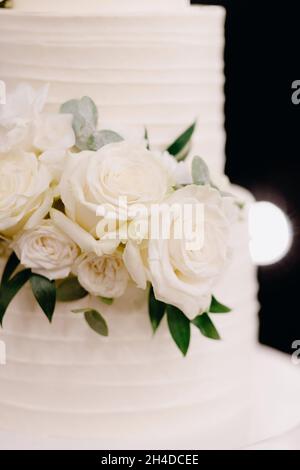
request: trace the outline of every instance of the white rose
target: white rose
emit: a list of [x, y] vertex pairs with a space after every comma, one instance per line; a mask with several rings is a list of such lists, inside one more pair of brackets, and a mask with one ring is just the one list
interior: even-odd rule
[[75, 145], [75, 135], [72, 126], [73, 115], [69, 114], [49, 113], [44, 113], [39, 115], [34, 124], [34, 136], [33, 143], [34, 147], [43, 152], [50, 149], [56, 149], [60, 150], [65, 149], [69, 149]]
[[97, 256], [93, 253], [87, 255], [83, 255], [76, 265], [75, 271], [78, 277], [79, 282], [90, 294], [107, 298], [116, 298], [122, 296], [126, 290], [129, 278], [128, 273], [124, 265], [121, 255], [117, 252], [111, 255]]
[[10, 250], [11, 251], [9, 247], [9, 243], [5, 240], [0, 238], [0, 258], [8, 258], [10, 254]]
[[39, 160], [42, 164], [46, 166], [51, 175], [53, 182], [57, 184], [59, 183], [65, 166], [67, 161], [67, 153], [63, 150], [48, 150], [43, 152], [39, 158]]
[[[156, 298], [166, 303], [174, 305], [180, 309], [191, 319], [207, 309], [211, 299], [212, 289], [227, 263], [229, 254], [229, 225], [223, 201], [218, 191], [208, 186], [201, 186], [191, 185], [174, 192], [166, 201], [169, 206], [175, 204], [182, 208], [185, 204], [195, 208], [197, 204], [202, 204], [203, 212], [202, 227], [198, 226], [194, 227], [199, 235], [202, 228], [203, 243], [201, 248], [193, 244], [184, 236], [177, 240], [174, 234], [175, 225], [178, 220], [176, 214], [171, 213], [171, 239], [156, 239], [150, 238], [148, 249], [148, 258], [149, 274], [154, 290]], [[190, 219], [183, 219], [185, 224], [190, 223]]]
[[70, 274], [73, 265], [79, 253], [78, 247], [49, 220], [45, 220], [39, 225], [31, 230], [26, 230], [13, 241], [12, 247], [20, 260], [21, 264], [28, 268], [31, 268], [34, 273], [44, 276], [51, 280], [56, 279], [62, 279], [66, 277]]
[[169, 173], [171, 177], [176, 183], [178, 185], [183, 185], [192, 184], [192, 175], [191, 171], [190, 158], [183, 161], [178, 162], [175, 158], [166, 151], [165, 152], [157, 154], [157, 158], [158, 158]]
[[56, 113], [41, 113], [45, 104], [48, 92], [48, 85], [44, 86], [37, 90], [26, 84], [22, 84], [17, 87], [13, 93], [8, 94], [7, 101], [5, 105], [0, 106], [0, 153], [7, 153], [20, 147], [24, 151], [34, 151], [38, 153], [51, 149], [70, 149], [75, 143], [75, 135], [72, 126], [72, 115]]
[[132, 240], [128, 240], [123, 253], [123, 257], [124, 263], [132, 279], [136, 284], [138, 288], [146, 289], [149, 278], [148, 267], [148, 244], [147, 240], [143, 240], [142, 243], [138, 243]]
[[0, 153], [5, 153], [21, 146], [23, 150], [30, 150], [32, 145], [32, 124], [37, 118], [45, 103], [48, 91], [48, 86], [44, 86], [35, 91], [31, 86], [25, 84], [21, 84], [11, 93], [7, 93], [6, 105], [0, 105]]
[[218, 173], [212, 173], [211, 177], [211, 181], [222, 194], [222, 196], [225, 212], [226, 210], [227, 217], [232, 224], [236, 223], [241, 215], [238, 203], [242, 203], [244, 202], [239, 200], [239, 196], [236, 194], [236, 190], [235, 186], [231, 184], [229, 179], [226, 175]]
[[[119, 210], [119, 197], [126, 198], [128, 212], [136, 205], [147, 207], [152, 203], [160, 202], [164, 199], [170, 190], [172, 183], [168, 174], [163, 167], [151, 153], [141, 145], [133, 145], [123, 141], [118, 143], [108, 144], [96, 152], [86, 151], [70, 155], [60, 182], [60, 194], [66, 210], [67, 218], [53, 212], [56, 222], [85, 252], [101, 250], [101, 243], [95, 245], [95, 240], [103, 241], [107, 235], [101, 222], [107, 218], [115, 219]], [[114, 239], [111, 243], [110, 252], [115, 250], [119, 240]], [[128, 215], [125, 209], [122, 215], [126, 219]], [[114, 228], [110, 231], [114, 234]]]
[[53, 200], [53, 194], [50, 186], [51, 180], [51, 176], [47, 168], [39, 163], [34, 154], [26, 153], [18, 153], [14, 154], [8, 154], [0, 156], [0, 234], [6, 237], [10, 237], [14, 235], [23, 227], [30, 228], [40, 222], [49, 211]]

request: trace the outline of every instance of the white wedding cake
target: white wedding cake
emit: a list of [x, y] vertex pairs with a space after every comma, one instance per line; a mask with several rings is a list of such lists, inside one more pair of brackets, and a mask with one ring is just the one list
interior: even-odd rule
[[[0, 335], [6, 346], [7, 355], [6, 366], [0, 366], [0, 430], [43, 439], [75, 439], [79, 448], [82, 442], [90, 440], [99, 448], [238, 448], [248, 444], [252, 407], [250, 376], [251, 358], [257, 342], [257, 289], [255, 268], [251, 262], [248, 249], [247, 209], [253, 198], [243, 189], [230, 186], [231, 190], [245, 206], [233, 231], [234, 247], [231, 261], [213, 293], [232, 308], [231, 313], [214, 315], [214, 322], [222, 337], [221, 342], [206, 338], [194, 329], [188, 356], [183, 357], [170, 338], [165, 318], [154, 337], [148, 317], [146, 293], [129, 282], [126, 293], [109, 305], [92, 299], [108, 322], [110, 330], [109, 337], [100, 337], [83, 322], [81, 316], [70, 313], [72, 309], [86, 308], [85, 298], [71, 303], [58, 303], [51, 326], [36, 302], [27, 284], [10, 304]], [[133, 139], [146, 127], [151, 146], [162, 149], [197, 118], [191, 153], [204, 157], [216, 178], [222, 179], [224, 171], [224, 92], [223, 57], [225, 12], [223, 8], [212, 6], [190, 6], [183, 0], [15, 0], [12, 9], [0, 9], [0, 79], [4, 81], [9, 93], [22, 81], [37, 89], [46, 83], [50, 84], [46, 110], [55, 112], [64, 101], [88, 95], [96, 102], [101, 128], [111, 128]]]

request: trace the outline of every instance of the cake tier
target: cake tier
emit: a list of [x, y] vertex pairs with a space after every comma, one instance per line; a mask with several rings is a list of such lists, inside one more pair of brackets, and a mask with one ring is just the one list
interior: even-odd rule
[[219, 7], [191, 7], [182, 9], [173, 9], [169, 13], [103, 14], [85, 15], [41, 14], [10, 10], [0, 10], [0, 78], [5, 81], [9, 91], [23, 80], [37, 87], [47, 82], [51, 84], [48, 109], [57, 109], [61, 103], [69, 99], [87, 95], [95, 100], [99, 109], [100, 127], [113, 128], [126, 136], [139, 129], [143, 133], [144, 126], [147, 126], [151, 144], [163, 148], [197, 118], [198, 123], [193, 152], [205, 157], [213, 171], [222, 173], [224, 168], [223, 89], [223, 44], [224, 10]]
[[24, 11], [36, 11], [77, 13], [84, 14], [88, 12], [98, 12], [102, 13], [106, 11], [128, 12], [139, 11], [152, 11], [165, 10], [169, 12], [174, 8], [183, 8], [188, 5], [189, 1], [187, 0], [107, 0], [13, 0], [13, 8]]
[[[109, 338], [103, 338], [91, 331], [80, 314], [72, 314], [71, 309], [88, 306], [87, 298], [74, 303], [59, 304], [51, 326], [37, 305], [28, 287], [23, 289], [12, 303], [6, 315], [0, 337], [6, 344], [7, 364], [0, 367], [0, 428], [44, 436], [58, 436], [99, 439], [99, 443], [110, 442], [111, 446], [146, 447], [182, 446], [223, 447], [242, 446], [247, 442], [248, 424], [251, 413], [251, 397], [249, 393], [249, 370], [252, 353], [255, 347], [257, 306], [255, 270], [249, 258], [247, 221], [239, 221], [234, 229], [235, 251], [227, 271], [215, 291], [216, 296], [233, 308], [232, 314], [214, 315], [214, 320], [222, 336], [222, 341], [214, 341], [201, 336], [195, 327], [192, 332], [191, 346], [187, 356], [183, 358], [171, 339], [165, 320], [153, 338], [148, 314], [146, 293], [131, 286], [124, 296], [108, 306], [95, 299], [97, 307], [107, 319], [110, 331]], [[238, 195], [243, 200], [250, 199], [246, 192], [239, 190]]]

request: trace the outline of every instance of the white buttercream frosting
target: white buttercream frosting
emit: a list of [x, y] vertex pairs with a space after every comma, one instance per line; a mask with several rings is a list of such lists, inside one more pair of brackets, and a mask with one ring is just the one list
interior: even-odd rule
[[[239, 447], [246, 441], [247, 423], [251, 413], [249, 405], [248, 363], [255, 345], [257, 304], [255, 270], [249, 258], [247, 224], [241, 221], [235, 232], [235, 254], [226, 274], [216, 290], [215, 295], [234, 309], [230, 315], [215, 315], [214, 320], [223, 337], [221, 343], [206, 339], [195, 330], [189, 355], [184, 360], [173, 343], [164, 323], [153, 339], [148, 318], [146, 296], [142, 290], [131, 288], [111, 306], [98, 304], [110, 327], [110, 337], [102, 338], [89, 330], [80, 316], [71, 314], [70, 309], [85, 306], [85, 299], [73, 305], [60, 303], [51, 327], [35, 302], [28, 288], [23, 290], [10, 306], [0, 336], [7, 344], [7, 365], [0, 368], [0, 428], [46, 436], [94, 437], [118, 449], [123, 443], [132, 448], [197, 447], [200, 439], [202, 447]], [[47, 106], [48, 110], [57, 109], [63, 101], [89, 94], [96, 102], [99, 110], [100, 127], [131, 130], [146, 126], [152, 145], [164, 148], [197, 117], [198, 123], [192, 150], [206, 159], [213, 173], [222, 174], [224, 166], [223, 91], [223, 39], [224, 9], [217, 7], [185, 7], [170, 1], [146, 2], [164, 7], [172, 2], [173, 8], [153, 12], [138, 10], [134, 14], [121, 10], [88, 15], [92, 1], [79, 2], [85, 14], [67, 15], [69, 2], [59, 1], [59, 9], [53, 7], [58, 1], [17, 0], [16, 7], [27, 11], [0, 11], [0, 78], [6, 82], [8, 90], [23, 80], [37, 87], [46, 82], [50, 83], [50, 96]], [[37, 3], [44, 6], [44, 13], [37, 13]], [[249, 198], [242, 191], [241, 200]]]
[[54, 12], [81, 13], [79, 14], [90, 13], [101, 13], [109, 11], [123, 12], [144, 11], [157, 11], [162, 10], [169, 11], [173, 8], [182, 8], [188, 5], [188, 0], [13, 0], [13, 7], [18, 10], [25, 11]]
[[0, 43], [1, 47], [0, 78], [6, 81], [8, 90], [13, 88], [21, 81], [25, 81], [36, 87], [46, 82], [50, 83], [49, 110], [57, 109], [62, 102], [85, 95], [91, 96], [98, 105], [101, 127], [131, 130], [147, 126], [151, 144], [164, 148], [181, 132], [197, 118], [198, 126], [194, 141], [194, 152], [206, 158], [214, 171], [223, 172], [225, 135], [223, 125], [224, 84], [223, 67], [223, 45], [224, 10], [219, 7], [190, 7], [180, 11], [173, 8], [169, 14], [160, 13], [128, 15], [108, 14], [85, 16], [30, 14], [12, 10], [0, 11]]
[[[255, 345], [257, 308], [255, 270], [249, 258], [247, 222], [237, 223], [234, 233], [236, 251], [224, 277], [215, 290], [215, 295], [234, 309], [227, 315], [214, 315], [213, 320], [222, 336], [222, 341], [214, 341], [201, 336], [197, 329], [192, 329], [191, 347], [184, 359], [170, 337], [165, 320], [153, 337], [147, 310], [147, 298], [144, 291], [130, 286], [125, 295], [108, 306], [95, 299], [97, 307], [107, 320], [111, 332], [108, 338], [100, 337], [87, 327], [81, 315], [71, 313], [71, 309], [86, 307], [88, 300], [59, 304], [51, 325], [36, 303], [28, 287], [23, 289], [10, 306], [5, 318], [0, 338], [6, 342], [7, 364], [0, 368], [0, 427], [43, 436], [71, 436], [79, 438], [98, 438], [100, 442], [110, 440], [112, 446], [121, 446], [126, 442], [130, 447], [163, 448], [165, 441], [178, 448], [214, 447], [239, 447], [247, 442], [248, 423], [251, 416], [248, 370]], [[246, 192], [239, 191], [238, 196], [244, 200], [250, 199]]]

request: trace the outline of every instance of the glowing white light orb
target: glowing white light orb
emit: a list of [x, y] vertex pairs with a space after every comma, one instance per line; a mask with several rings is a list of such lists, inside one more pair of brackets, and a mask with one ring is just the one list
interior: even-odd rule
[[281, 209], [272, 203], [264, 201], [260, 201], [252, 205], [249, 212], [250, 249], [251, 256], [254, 263], [258, 265], [267, 265], [275, 263], [284, 257], [288, 252], [291, 246], [293, 237], [291, 224], [288, 218]]

